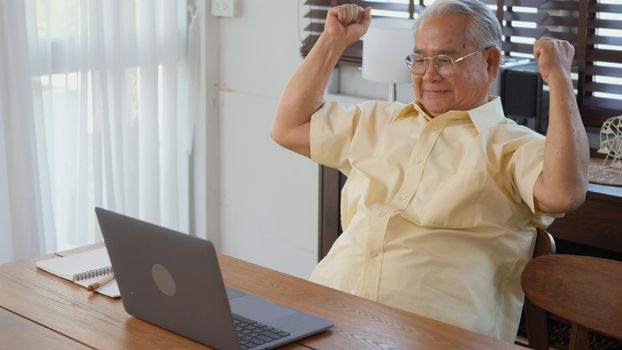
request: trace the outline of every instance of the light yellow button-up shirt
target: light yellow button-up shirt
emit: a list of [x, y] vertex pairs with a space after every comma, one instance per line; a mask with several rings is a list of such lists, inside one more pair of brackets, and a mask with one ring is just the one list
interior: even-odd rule
[[533, 194], [534, 183], [543, 166], [544, 137], [505, 118], [499, 98], [494, 98], [489, 102], [470, 111], [451, 111], [430, 119], [414, 102], [405, 106], [399, 103], [369, 102], [347, 108], [329, 101], [313, 116], [311, 122], [311, 158], [318, 163], [338, 169], [349, 177], [341, 193], [341, 221], [344, 232], [312, 273], [311, 280], [347, 292], [511, 342], [516, 336], [523, 300], [520, 275], [533, 250], [536, 226], [547, 227], [553, 219], [535, 212]]

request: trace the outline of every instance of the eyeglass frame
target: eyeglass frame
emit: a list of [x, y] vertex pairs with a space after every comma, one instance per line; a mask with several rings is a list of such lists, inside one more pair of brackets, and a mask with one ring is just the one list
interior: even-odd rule
[[[443, 77], [450, 77], [454, 75], [455, 68], [455, 64], [461, 62], [476, 53], [484, 51], [494, 46], [487, 46], [474, 51], [467, 54], [456, 59], [454, 59], [450, 56], [445, 54], [439, 54], [439, 55], [423, 57], [424, 65], [424, 69], [421, 74], [417, 74], [412, 71], [412, 65], [414, 60], [413, 56], [417, 55], [424, 56], [416, 53], [409, 54], [405, 59], [408, 70], [413, 74], [419, 76], [423, 76], [427, 71], [429, 65], [426, 61], [430, 61], [434, 67], [437, 73]], [[448, 57], [452, 63], [452, 75], [443, 75], [438, 71], [438, 67], [434, 63], [434, 59], [440, 56]]]

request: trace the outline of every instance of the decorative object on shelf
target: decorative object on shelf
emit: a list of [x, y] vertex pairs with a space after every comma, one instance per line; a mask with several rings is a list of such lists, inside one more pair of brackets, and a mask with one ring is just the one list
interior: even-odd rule
[[606, 157], [603, 163], [606, 167], [607, 160], [611, 157], [609, 165], [611, 167], [620, 169], [622, 172], [622, 116], [618, 116], [606, 120], [603, 124], [600, 131], [600, 147], [598, 151], [600, 153], [606, 154]]
[[600, 131], [600, 147], [597, 152], [606, 155], [602, 162], [592, 160], [589, 169], [590, 182], [612, 185], [622, 186], [622, 116], [618, 116], [609, 119], [604, 122]]

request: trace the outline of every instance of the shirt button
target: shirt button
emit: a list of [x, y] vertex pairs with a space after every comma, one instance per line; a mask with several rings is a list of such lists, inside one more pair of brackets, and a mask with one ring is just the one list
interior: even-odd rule
[[421, 163], [421, 158], [417, 157], [415, 159], [415, 163], [417, 164]]
[[435, 131], [437, 131], [439, 129], [438, 126], [434, 126], [431, 128]]
[[370, 256], [373, 257], [377, 257], [379, 253], [377, 252], [379, 251], [373, 250], [370, 252]]
[[400, 200], [406, 200], [407, 198], [406, 194], [403, 193], [399, 195]]
[[352, 295], [356, 295], [356, 289], [352, 289], [354, 290], [350, 290], [352, 291], [350, 292]]

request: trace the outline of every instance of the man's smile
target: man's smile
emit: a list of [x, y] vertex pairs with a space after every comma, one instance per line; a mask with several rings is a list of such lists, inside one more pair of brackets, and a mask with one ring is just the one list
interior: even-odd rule
[[450, 93], [451, 90], [445, 89], [425, 89], [424, 87], [423, 92], [423, 94], [431, 97], [443, 95], [449, 93]]

